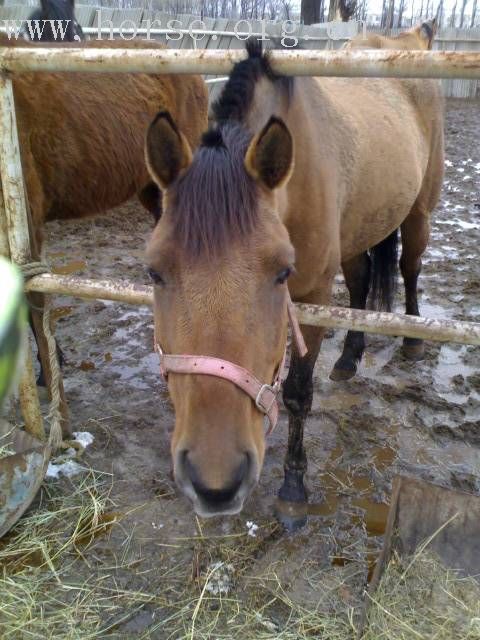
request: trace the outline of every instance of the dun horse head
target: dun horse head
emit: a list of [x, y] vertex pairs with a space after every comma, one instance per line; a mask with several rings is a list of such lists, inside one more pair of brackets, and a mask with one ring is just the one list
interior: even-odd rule
[[[287, 280], [294, 267], [295, 255], [287, 231], [278, 214], [277, 197], [291, 175], [293, 163], [293, 144], [291, 135], [282, 120], [272, 117], [260, 132], [253, 136], [241, 125], [230, 121], [205, 133], [201, 146], [193, 154], [184, 136], [168, 113], [159, 113], [147, 132], [146, 156], [151, 176], [163, 191], [163, 213], [147, 246], [147, 259], [154, 286], [154, 308], [156, 341], [164, 353], [214, 357], [241, 367], [257, 379], [271, 384], [282, 364], [287, 340]], [[236, 514], [259, 479], [265, 453], [264, 416], [250, 396], [230, 380], [215, 375], [169, 372], [168, 385], [175, 412], [175, 426], [171, 445], [176, 482], [193, 503], [198, 515]]]

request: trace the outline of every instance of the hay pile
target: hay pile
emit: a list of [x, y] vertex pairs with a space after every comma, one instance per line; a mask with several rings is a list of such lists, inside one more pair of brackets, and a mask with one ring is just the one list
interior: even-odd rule
[[[73, 481], [47, 482], [42, 490], [41, 499], [0, 543], [0, 635], [2, 639], [94, 640], [107, 637], [111, 639], [168, 640], [356, 640], [361, 616], [361, 588], [368, 568], [354, 562], [344, 567], [298, 566], [296, 573], [282, 573], [280, 565], [263, 561], [276, 543], [284, 541], [283, 534], [275, 523], [260, 524], [253, 537], [247, 530], [227, 535], [209, 535], [207, 526], [197, 521], [197, 535], [189, 538], [170, 538], [157, 546], [186, 559], [170, 569], [160, 559], [153, 567], [151, 557], [144, 562], [135, 545], [135, 532], [122, 522], [110, 497], [111, 476], [91, 471]], [[372, 593], [364, 640], [480, 640], [480, 594], [477, 582], [462, 579], [444, 568], [426, 551], [410, 562], [400, 563], [397, 558], [389, 565], [376, 593]], [[302, 600], [292, 587], [300, 577], [310, 590], [308, 599]], [[359, 582], [349, 581], [348, 572], [360, 576]], [[107, 557], [101, 555], [98, 544], [112, 553]], [[116, 531], [123, 542], [119, 545], [114, 539]]]
[[462, 578], [454, 571], [447, 569], [434, 554], [425, 550], [408, 560], [394, 557], [389, 564], [375, 593], [369, 596], [371, 601], [368, 613], [368, 626], [363, 640], [480, 640], [480, 585], [472, 578]]

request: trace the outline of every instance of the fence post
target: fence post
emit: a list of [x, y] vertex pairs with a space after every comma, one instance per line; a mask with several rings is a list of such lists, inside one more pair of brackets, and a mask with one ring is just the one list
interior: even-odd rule
[[[31, 261], [31, 254], [27, 211], [20, 157], [13, 97], [12, 80], [2, 73], [0, 77], [0, 171], [2, 190], [3, 194], [0, 205], [0, 246], [2, 251], [9, 255], [13, 262], [21, 265]], [[20, 381], [19, 390], [20, 402], [26, 431], [40, 439], [45, 439], [45, 434], [34, 373], [31, 346], [29, 341], [27, 346], [25, 364]], [[3, 235], [6, 230], [7, 237]]]
[[[27, 432], [41, 440], [45, 440], [45, 434], [34, 373], [33, 366], [31, 346], [29, 340], [26, 346], [21, 377], [19, 383], [19, 396], [22, 413], [25, 423], [25, 428]], [[2, 189], [0, 187], [0, 253], [3, 257], [10, 258], [10, 254], [8, 236], [8, 228]]]

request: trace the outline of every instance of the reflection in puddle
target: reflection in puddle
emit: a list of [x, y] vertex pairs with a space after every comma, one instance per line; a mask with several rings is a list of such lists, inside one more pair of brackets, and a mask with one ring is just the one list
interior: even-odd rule
[[50, 316], [53, 323], [54, 328], [59, 319], [69, 316], [73, 310], [73, 306], [58, 306], [51, 310]]
[[53, 273], [60, 275], [69, 275], [86, 269], [86, 262], [83, 260], [73, 260], [64, 264], [58, 264], [53, 266], [52, 269]]

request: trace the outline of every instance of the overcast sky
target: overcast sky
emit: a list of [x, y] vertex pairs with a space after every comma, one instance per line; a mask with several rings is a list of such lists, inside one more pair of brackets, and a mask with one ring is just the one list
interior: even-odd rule
[[[368, 0], [369, 13], [381, 13], [382, 7], [382, 0]], [[444, 16], [450, 16], [453, 7], [455, 3], [455, 0], [444, 0]], [[407, 16], [411, 16], [412, 1], [408, 0], [404, 14]], [[470, 15], [473, 3], [473, 0], [468, 0], [465, 11], [465, 15]], [[414, 0], [415, 14], [419, 11], [423, 0]], [[459, 15], [462, 2], [462, 0], [458, 0], [457, 7], [457, 15]], [[435, 8], [438, 4], [438, 0], [433, 0]], [[426, 4], [426, 0], [424, 0], [424, 7]]]

